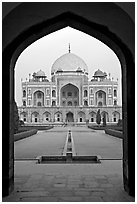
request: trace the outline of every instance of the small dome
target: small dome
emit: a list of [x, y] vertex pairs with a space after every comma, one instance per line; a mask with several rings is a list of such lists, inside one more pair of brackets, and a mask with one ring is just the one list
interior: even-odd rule
[[106, 76], [106, 73], [104, 73], [100, 70], [98, 69], [94, 74], [93, 78], [94, 77], [102, 77]]
[[88, 74], [88, 68], [86, 64], [83, 59], [82, 59], [76, 55], [71, 53], [66, 53], [68, 54], [65, 54], [60, 57], [56, 60], [52, 66], [51, 71], [51, 73], [53, 73], [59, 70], [60, 72], [60, 70], [65, 71], [75, 71], [79, 69], [79, 68], [83, 71], [87, 72]]
[[35, 76], [37, 77], [37, 76], [41, 77], [45, 76], [45, 75], [44, 71], [41, 70], [37, 72]]

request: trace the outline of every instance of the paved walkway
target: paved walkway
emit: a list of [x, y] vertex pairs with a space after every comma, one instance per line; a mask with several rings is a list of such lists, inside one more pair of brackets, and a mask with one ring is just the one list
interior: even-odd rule
[[77, 164], [73, 165], [69, 164], [37, 164], [33, 161], [31, 162], [27, 162], [21, 161], [15, 162], [15, 189], [13, 193], [9, 196], [3, 199], [3, 202], [134, 202], [134, 198], [129, 196], [123, 189], [121, 161], [104, 161], [100, 164]]
[[[129, 196], [123, 189], [122, 172], [122, 160], [102, 160], [100, 164], [36, 164], [36, 161], [15, 161], [15, 185], [14, 192], [9, 196], [3, 199], [4, 202], [69, 202], [134, 202], [134, 198]], [[67, 130], [71, 128], [73, 136], [76, 150], [78, 155], [92, 155], [99, 154], [105, 158], [122, 158], [122, 140], [108, 136], [102, 131], [93, 131], [85, 127], [59, 127], [46, 131], [41, 131], [37, 134], [33, 136], [15, 143], [15, 154], [16, 158], [34, 157], [44, 154], [49, 154], [51, 155], [60, 154], [64, 146]]]
[[37, 134], [22, 140], [15, 142], [14, 148], [15, 150], [15, 158], [36, 158], [37, 156], [44, 155], [61, 155], [64, 148], [65, 143], [68, 130], [71, 129], [74, 142], [75, 148], [77, 155], [100, 155], [102, 158], [107, 159], [122, 159], [122, 141], [121, 139], [110, 136], [104, 133], [104, 131], [97, 131], [90, 129], [86, 127], [57, 127], [46, 131], [39, 131]]

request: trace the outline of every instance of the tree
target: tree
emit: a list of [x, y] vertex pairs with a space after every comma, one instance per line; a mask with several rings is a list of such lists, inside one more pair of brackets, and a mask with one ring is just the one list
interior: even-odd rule
[[103, 116], [103, 126], [106, 126], [106, 115], [104, 111]]
[[101, 122], [101, 117], [100, 110], [99, 108], [96, 115], [96, 122], [99, 126]]
[[119, 119], [117, 125], [117, 126], [122, 127], [122, 119]]
[[19, 118], [17, 105], [15, 101], [14, 102], [14, 132], [15, 134], [18, 130], [19, 124]]
[[25, 125], [23, 120], [19, 120], [19, 126], [24, 126]]

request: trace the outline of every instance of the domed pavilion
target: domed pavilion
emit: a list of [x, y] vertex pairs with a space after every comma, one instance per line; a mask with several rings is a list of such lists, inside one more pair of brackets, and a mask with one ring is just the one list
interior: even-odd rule
[[94, 124], [96, 123], [96, 114], [99, 108], [100, 109], [101, 117], [105, 114], [107, 123], [115, 123], [122, 118], [122, 107], [118, 105], [118, 82], [107, 78], [107, 73], [99, 69], [97, 70], [93, 70], [93, 78], [89, 80], [88, 71], [88, 67], [84, 60], [80, 57], [70, 52], [70, 45], [69, 48], [69, 52], [61, 56], [54, 61], [51, 67], [47, 68], [51, 70], [51, 80], [48, 80], [46, 74], [46, 69], [40, 70], [32, 74], [32, 78], [29, 74], [29, 81], [22, 81], [22, 106], [18, 107], [20, 119], [23, 120], [26, 124], [37, 125], [44, 125], [51, 124], [57, 126], [65, 124], [70, 125], [86, 125], [87, 123]]

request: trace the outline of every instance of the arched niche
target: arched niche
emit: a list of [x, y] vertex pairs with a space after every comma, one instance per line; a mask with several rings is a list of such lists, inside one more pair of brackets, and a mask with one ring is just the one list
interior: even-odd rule
[[61, 100], [62, 98], [61, 102], [61, 106], [78, 106], [79, 104], [79, 89], [74, 85], [70, 83], [66, 85], [61, 88], [60, 95]]

